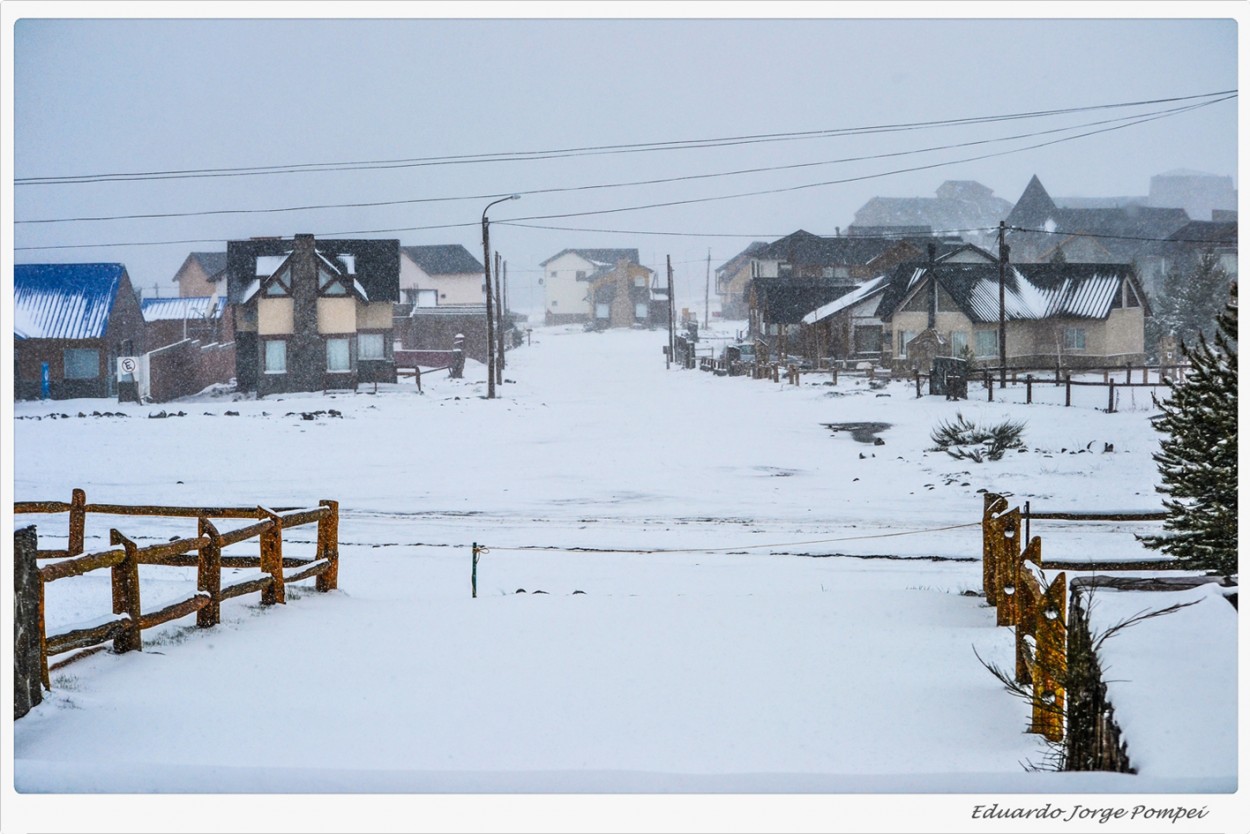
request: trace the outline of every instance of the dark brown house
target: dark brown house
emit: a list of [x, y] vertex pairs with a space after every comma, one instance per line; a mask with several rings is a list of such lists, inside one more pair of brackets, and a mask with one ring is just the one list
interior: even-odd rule
[[258, 396], [284, 392], [353, 388], [361, 382], [395, 382], [393, 308], [399, 297], [399, 240], [319, 240], [305, 233], [291, 239], [257, 239], [227, 243], [227, 300], [234, 310], [237, 386], [240, 391], [255, 391]]

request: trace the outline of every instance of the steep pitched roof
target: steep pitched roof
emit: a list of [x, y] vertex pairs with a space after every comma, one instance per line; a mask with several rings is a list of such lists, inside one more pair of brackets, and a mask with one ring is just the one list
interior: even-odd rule
[[227, 265], [227, 252], [191, 252], [188, 258], [197, 261], [210, 280], [217, 280], [224, 275]]
[[548, 263], [568, 253], [574, 253], [593, 263], [601, 266], [606, 265], [613, 266], [620, 260], [626, 260], [632, 263], [639, 263], [638, 249], [599, 249], [567, 248], [540, 263], [540, 266], [544, 266]]
[[[1052, 318], [1106, 319], [1115, 305], [1122, 282], [1130, 281], [1144, 303], [1132, 266], [1127, 264], [1071, 264], [1028, 263], [1008, 265], [1004, 277], [1004, 315], [1009, 320], [1040, 320]], [[996, 322], [999, 316], [998, 265], [985, 263], [901, 264], [890, 277], [889, 284], [877, 309], [878, 317], [889, 318], [914, 290], [928, 279], [936, 280], [971, 321], [985, 323]]]
[[[371, 301], [399, 301], [399, 245], [396, 239], [316, 239], [315, 243], [316, 251], [332, 263], [339, 263], [337, 269], [346, 270], [348, 262], [355, 269], [354, 278], [359, 285], [361, 293]], [[293, 239], [264, 238], [228, 242], [227, 297], [230, 303], [239, 303], [258, 274], [257, 265], [258, 259], [272, 258], [281, 259], [293, 251]], [[263, 274], [267, 278], [272, 271]]]
[[1053, 219], [1058, 211], [1057, 207], [1035, 173], [1031, 178], [1024, 191], [1006, 217], [1006, 224], [1013, 225], [1040, 228], [1049, 220]]
[[145, 321], [172, 320], [176, 321], [221, 318], [225, 307], [225, 300], [217, 296], [205, 297], [148, 298], [141, 301], [141, 310]]
[[108, 318], [127, 273], [123, 264], [117, 263], [85, 263], [81, 264], [27, 264], [14, 266], [14, 299], [13, 303], [15, 338], [78, 339], [102, 338], [107, 330]]
[[746, 248], [729, 260], [717, 267], [715, 271], [719, 273], [726, 270], [733, 271], [737, 269], [745, 262], [750, 260], [759, 252], [766, 248], [769, 244], [765, 241], [753, 241]]
[[879, 276], [853, 289], [837, 299], [810, 312], [802, 318], [802, 323], [810, 325], [828, 318], [860, 303], [871, 299], [885, 291], [887, 284], [887, 276]]
[[937, 245], [941, 251], [953, 245], [951, 241], [935, 237], [929, 234], [872, 236], [855, 234], [824, 237], [799, 230], [766, 246], [753, 256], [759, 260], [773, 260], [801, 266], [869, 265], [875, 259], [903, 243], [909, 243], [924, 252], [930, 243]]
[[484, 266], [461, 244], [447, 244], [445, 245], [401, 246], [400, 251], [430, 276], [484, 273]]

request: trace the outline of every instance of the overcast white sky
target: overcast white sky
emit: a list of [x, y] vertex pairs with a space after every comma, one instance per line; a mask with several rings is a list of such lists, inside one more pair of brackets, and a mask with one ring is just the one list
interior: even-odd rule
[[[1145, 195], [1152, 175], [1179, 168], [1237, 176], [1237, 99], [1079, 139], [1077, 126], [1155, 112], [1186, 102], [969, 125], [672, 150], [338, 171], [43, 185], [22, 183], [23, 178], [418, 159], [794, 133], [1015, 114], [1199, 95], [1237, 89], [1237, 16], [1245, 4], [743, 4], [430, 4], [461, 19], [395, 18], [421, 12], [424, 4], [331, 5], [207, 3], [190, 7], [221, 19], [147, 19], [133, 15], [177, 12], [178, 4], [70, 4], [14, 1], [2, 6], [13, 60], [13, 237], [16, 262], [120, 261], [138, 285], [173, 292], [172, 276], [190, 251], [224, 251], [227, 239], [300, 233], [397, 238], [405, 245], [461, 243], [481, 259], [480, 213], [493, 196], [522, 193], [523, 199], [492, 208], [492, 244], [506, 259], [518, 302], [542, 261], [566, 247], [637, 247], [645, 264], [660, 271], [671, 254], [681, 292], [702, 291], [709, 250], [714, 268], [757, 239], [772, 240], [798, 229], [833, 235], [871, 196], [928, 197], [947, 179], [975, 179], [1013, 203], [1035, 173], [1055, 196]], [[35, 220], [243, 210], [254, 213], [29, 224]], [[801, 164], [809, 167], [612, 188], [587, 187]], [[433, 199], [438, 202], [258, 213], [260, 209]], [[239, 16], [349, 12], [355, 19], [244, 19]], [[790, 14], [792, 19], [710, 19], [713, 14]], [[723, 200], [629, 211], [620, 208], [726, 196]], [[1013, 19], [936, 19], [990, 12], [1018, 15]], [[795, 191], [743, 197], [738, 194], [801, 187]], [[502, 225], [511, 220], [558, 230]], [[628, 18], [572, 19], [590, 13]]]

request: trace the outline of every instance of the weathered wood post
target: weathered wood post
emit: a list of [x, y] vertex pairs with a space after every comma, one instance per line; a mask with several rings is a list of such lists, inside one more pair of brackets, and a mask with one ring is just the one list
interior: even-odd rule
[[76, 487], [72, 492], [71, 504], [69, 512], [68, 556], [73, 557], [84, 553], [86, 505], [85, 491]]
[[1067, 586], [1065, 573], [1059, 573], [1046, 589], [1036, 626], [1036, 659], [1033, 677], [1033, 711], [1031, 732], [1040, 733], [1052, 742], [1063, 741], [1067, 674]]
[[47, 676], [46, 649], [41, 612], [42, 606], [42, 585], [37, 566], [37, 532], [33, 525], [14, 531], [14, 720], [20, 718], [41, 702], [43, 683]]
[[110, 543], [115, 546], [120, 544], [125, 552], [124, 560], [112, 568], [113, 613], [126, 615], [129, 619], [125, 627], [115, 639], [113, 649], [115, 653], [122, 653], [142, 650], [141, 626], [141, 610], [139, 576], [137, 552], [139, 547], [115, 528], [110, 531]]
[[1072, 383], [1071, 376], [1070, 374], [1066, 377], [1065, 386], [1065, 407], [1071, 407]]
[[326, 592], [337, 588], [339, 554], [338, 549], [338, 535], [339, 505], [337, 501], [323, 500], [319, 503], [327, 509], [318, 522], [318, 546], [317, 559], [328, 559], [329, 567], [315, 579], [316, 591]]
[[1033, 400], [1033, 376], [1030, 374], [1026, 376], [1026, 404], [1032, 404]]
[[1108, 382], [1108, 400], [1107, 413], [1114, 413], [1115, 409], [1115, 386], [1116, 384], [1114, 379], [1110, 379]]
[[199, 548], [198, 554], [197, 591], [207, 592], [210, 602], [197, 612], [197, 627], [206, 628], [220, 624], [221, 588], [221, 554], [222, 550], [221, 537], [215, 526], [207, 517], [199, 517], [198, 535], [209, 540]]
[[272, 581], [262, 590], [261, 605], [285, 604], [285, 595], [282, 556], [282, 540], [283, 524], [281, 516], [265, 508], [258, 508], [258, 515], [262, 518], [266, 518], [271, 522], [270, 527], [260, 534], [260, 570], [272, 576]]

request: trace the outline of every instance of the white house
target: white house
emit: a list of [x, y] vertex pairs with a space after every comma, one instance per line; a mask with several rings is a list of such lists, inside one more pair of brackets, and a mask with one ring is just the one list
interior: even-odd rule
[[402, 303], [420, 307], [451, 306], [479, 306], [485, 303], [485, 271], [483, 265], [461, 245], [400, 246], [400, 295]]
[[638, 265], [638, 249], [566, 249], [542, 263], [543, 277], [545, 319], [548, 324], [591, 321], [592, 317], [590, 290], [593, 278], [617, 267], [618, 263], [623, 260]]

